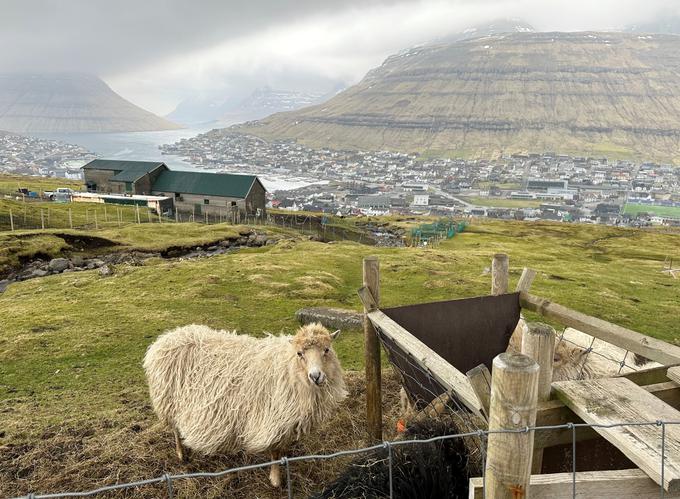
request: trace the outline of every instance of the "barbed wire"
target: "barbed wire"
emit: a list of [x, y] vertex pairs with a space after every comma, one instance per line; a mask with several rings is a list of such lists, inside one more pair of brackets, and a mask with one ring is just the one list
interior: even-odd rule
[[[200, 472], [176, 474], [164, 474], [158, 477], [131, 482], [110, 485], [87, 491], [40, 494], [30, 493], [14, 499], [49, 499], [69, 497], [89, 497], [104, 493], [162, 483], [167, 483], [168, 498], [174, 498], [173, 483], [180, 480], [203, 478], [219, 478], [234, 473], [261, 469], [276, 464], [286, 466], [288, 497], [292, 497], [292, 481], [290, 475], [290, 463], [325, 460], [357, 455], [382, 450], [388, 451], [389, 475], [389, 498], [394, 497], [394, 490], [392, 469], [394, 465], [391, 450], [402, 446], [423, 445], [454, 439], [477, 437], [484, 439], [493, 434], [519, 434], [533, 432], [561, 430], [567, 429], [572, 431], [572, 447], [574, 451], [572, 458], [572, 497], [576, 498], [576, 460], [575, 456], [576, 428], [605, 429], [642, 426], [656, 426], [660, 428], [660, 445], [661, 461], [660, 466], [661, 484], [664, 484], [666, 452], [666, 426], [680, 425], [680, 421], [655, 420], [640, 422], [623, 422], [606, 424], [584, 423], [568, 423], [557, 425], [529, 426], [513, 429], [479, 430], [462, 433], [442, 435], [424, 439], [415, 439], [387, 441], [363, 448], [339, 451], [327, 454], [314, 454], [286, 457], [276, 460], [230, 468], [219, 472]], [[660, 484], [660, 495], [664, 496], [664, 487]], [[483, 472], [482, 476], [484, 489], [485, 477]]]

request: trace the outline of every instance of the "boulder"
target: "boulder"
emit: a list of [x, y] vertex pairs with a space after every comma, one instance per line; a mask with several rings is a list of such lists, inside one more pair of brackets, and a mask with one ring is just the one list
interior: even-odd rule
[[44, 270], [39, 269], [35, 269], [30, 275], [32, 278], [43, 277], [49, 274], [49, 272]]
[[113, 275], [114, 273], [114, 269], [112, 265], [105, 264], [99, 268], [99, 274], [104, 277]]
[[84, 259], [81, 255], [71, 256], [71, 263], [76, 267], [82, 267], [84, 264]]
[[268, 239], [269, 238], [265, 235], [258, 235], [254, 237], [253, 241], [254, 245], [258, 246], [262, 246], [266, 244]]
[[313, 322], [319, 322], [326, 327], [332, 329], [357, 329], [362, 327], [363, 323], [363, 314], [350, 309], [346, 309], [325, 307], [311, 307], [300, 309], [295, 313], [296, 317], [301, 324], [305, 324]]
[[49, 267], [51, 271], [58, 272], [62, 272], [69, 267], [70, 263], [68, 259], [64, 258], [54, 258], [49, 263]]

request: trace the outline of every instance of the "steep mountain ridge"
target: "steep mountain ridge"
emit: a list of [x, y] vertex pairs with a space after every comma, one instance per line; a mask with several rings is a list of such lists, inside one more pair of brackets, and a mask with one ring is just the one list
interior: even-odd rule
[[361, 82], [322, 104], [289, 113], [281, 113], [239, 128], [266, 138], [291, 138], [313, 147], [324, 146], [353, 149], [388, 149], [468, 156], [487, 155], [499, 152], [549, 151], [616, 156], [638, 156], [674, 160], [680, 157], [680, 44], [678, 36], [588, 32], [570, 33], [527, 33], [502, 34], [414, 48], [389, 57], [381, 66], [370, 71]]
[[101, 79], [92, 75], [76, 73], [65, 73], [61, 74], [0, 74], [0, 129], [20, 133], [37, 133], [50, 132], [59, 133], [82, 132], [123, 132], [165, 130], [181, 128], [180, 126], [145, 110], [129, 102], [116, 93]]

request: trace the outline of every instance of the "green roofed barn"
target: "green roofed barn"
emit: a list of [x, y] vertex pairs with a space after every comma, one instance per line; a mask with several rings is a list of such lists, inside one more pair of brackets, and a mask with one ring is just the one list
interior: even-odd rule
[[174, 198], [176, 209], [180, 211], [191, 211], [199, 214], [204, 212], [217, 214], [238, 208], [239, 211], [251, 214], [264, 211], [266, 201], [265, 196], [266, 190], [256, 176], [210, 173], [190, 171], [173, 171], [167, 170], [162, 172], [154, 183], [152, 193], [156, 195], [164, 195]]
[[212, 173], [192, 171], [172, 171], [163, 162], [127, 161], [107, 160], [97, 159], [83, 166], [86, 187], [89, 192], [137, 195], [158, 195], [170, 197], [174, 200], [175, 210], [182, 212], [191, 212], [198, 216], [204, 213], [215, 214], [226, 214], [236, 210], [249, 214], [264, 214], [266, 199], [266, 190], [256, 176]]

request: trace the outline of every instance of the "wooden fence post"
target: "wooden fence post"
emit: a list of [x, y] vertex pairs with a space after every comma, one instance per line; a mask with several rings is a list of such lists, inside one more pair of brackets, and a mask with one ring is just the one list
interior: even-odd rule
[[118, 221], [118, 226], [121, 227], [122, 221], [122, 209], [120, 208], [117, 209]]
[[97, 212], [96, 208], [94, 211], [94, 217], [95, 229], [98, 229]]
[[[380, 343], [376, 332], [369, 319], [365, 316], [364, 321], [365, 372], [366, 381], [367, 431], [370, 438], [376, 441], [382, 441], [382, 418], [381, 395], [381, 360]], [[379, 306], [380, 294], [380, 285], [379, 262], [378, 257], [370, 256], [363, 259], [363, 285], [370, 291], [376, 305]], [[365, 313], [370, 311], [364, 308]]]
[[486, 466], [485, 470], [486, 484], [485, 496], [494, 499], [522, 499], [529, 496], [529, 484], [534, 442], [534, 431], [522, 432], [495, 433], [499, 430], [518, 430], [535, 425], [536, 418], [539, 365], [532, 359], [522, 354], [502, 353], [493, 359], [489, 430]]
[[[538, 363], [540, 369], [538, 379], [538, 384], [537, 399], [539, 402], [549, 400], [551, 391], [554, 355], [555, 340], [556, 334], [554, 329], [550, 325], [539, 323], [528, 323], [522, 339], [522, 354], [532, 358]], [[539, 449], [534, 451], [532, 466], [532, 474], [541, 474], [542, 465], [543, 450]]]
[[12, 209], [9, 210], [10, 223], [11, 227], [11, 231], [14, 231], [14, 223]]
[[492, 286], [491, 295], [497, 295], [508, 293], [509, 271], [509, 260], [508, 255], [500, 253], [494, 255], [492, 262]]
[[177, 210], [176, 208], [174, 213], [175, 217], [175, 222], [178, 223], [179, 221], [179, 215]]
[[160, 209], [160, 205], [159, 203], [159, 208], [158, 215], [159, 223], [162, 223], [162, 215]]
[[69, 225], [70, 229], [73, 229], [72, 212], [72, 208], [69, 207], [68, 212]]
[[44, 231], [45, 228], [44, 211], [42, 207], [41, 209], [41, 226]]
[[536, 275], [536, 271], [530, 268], [524, 267], [523, 271], [517, 284], [516, 289], [517, 292], [522, 292], [520, 291], [528, 292], [531, 286]]
[[140, 216], [139, 205], [137, 204], [135, 204], [135, 208], [137, 223], [140, 224], [141, 224], [141, 220]]

